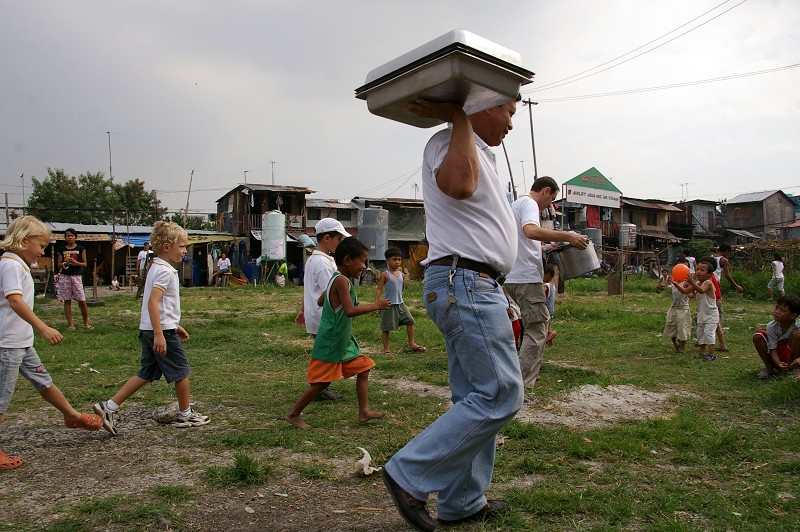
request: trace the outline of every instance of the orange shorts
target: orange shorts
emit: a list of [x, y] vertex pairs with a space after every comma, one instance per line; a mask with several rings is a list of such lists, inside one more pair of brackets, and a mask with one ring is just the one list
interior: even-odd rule
[[309, 384], [328, 382], [345, 379], [372, 369], [375, 365], [374, 361], [365, 355], [359, 355], [358, 357], [344, 362], [338, 363], [325, 362], [314, 359], [310, 359], [307, 371], [307, 380]]

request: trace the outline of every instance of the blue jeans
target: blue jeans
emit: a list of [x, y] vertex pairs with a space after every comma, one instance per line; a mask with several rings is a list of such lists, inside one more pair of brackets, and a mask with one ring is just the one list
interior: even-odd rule
[[393, 479], [408, 493], [418, 500], [426, 500], [430, 492], [438, 492], [438, 518], [453, 520], [469, 516], [480, 510], [486, 503], [485, 493], [491, 482], [494, 464], [497, 433], [512, 419], [523, 403], [524, 391], [511, 324], [507, 312], [508, 302], [497, 282], [470, 270], [457, 269], [449, 282], [450, 266], [429, 266], [425, 272], [423, 300], [428, 313], [444, 337], [448, 354], [449, 376], [453, 406], [392, 457], [385, 467]]

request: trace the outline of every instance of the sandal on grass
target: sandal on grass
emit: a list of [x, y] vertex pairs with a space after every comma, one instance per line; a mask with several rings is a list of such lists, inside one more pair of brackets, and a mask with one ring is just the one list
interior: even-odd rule
[[22, 465], [22, 456], [9, 456], [5, 454], [1, 449], [0, 451], [0, 470], [8, 470], [17, 468]]
[[417, 345], [413, 347], [409, 346], [410, 351], [415, 352], [426, 352], [427, 350], [427, 348], [423, 346]]
[[765, 368], [764, 368], [758, 373], [757, 378], [761, 380], [765, 380], [770, 378], [772, 374], [772, 370]]
[[65, 426], [72, 429], [77, 428], [94, 431], [103, 427], [103, 422], [101, 418], [95, 414], [81, 414], [79, 420], [75, 421], [65, 418], [64, 421]]
[[94, 329], [94, 327], [92, 325], [88, 324], [86, 325], [84, 325], [84, 329], [88, 331], [90, 331]]

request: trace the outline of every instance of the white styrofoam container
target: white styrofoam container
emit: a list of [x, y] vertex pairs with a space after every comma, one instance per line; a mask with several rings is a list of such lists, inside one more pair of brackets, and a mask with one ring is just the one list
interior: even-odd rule
[[466, 113], [471, 114], [513, 100], [519, 94], [520, 86], [531, 82], [534, 73], [521, 67], [521, 56], [515, 52], [465, 30], [454, 30], [369, 72], [364, 85], [356, 89], [356, 97], [367, 101], [368, 109], [374, 114], [419, 127], [431, 127], [441, 123], [439, 120], [419, 117], [407, 110], [407, 104], [419, 98], [442, 102], [455, 102], [463, 105]]

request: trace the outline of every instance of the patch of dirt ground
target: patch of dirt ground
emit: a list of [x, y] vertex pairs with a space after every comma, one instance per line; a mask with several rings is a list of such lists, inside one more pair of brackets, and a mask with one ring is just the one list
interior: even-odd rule
[[[47, 407], [18, 416], [11, 411], [2, 426], [2, 448], [24, 457], [25, 462], [21, 469], [0, 472], [0, 528], [11, 529], [10, 523], [22, 523], [34, 530], [66, 517], [69, 506], [124, 494], [146, 498], [151, 487], [185, 485], [197, 494], [182, 526], [163, 518], [156, 530], [184, 529], [202, 531], [239, 530], [301, 531], [305, 532], [344, 530], [373, 531], [408, 530], [387, 496], [379, 475], [355, 475], [355, 463], [362, 455], [354, 448], [353, 461], [323, 461], [333, 478], [329, 480], [308, 480], [294, 473], [289, 461], [314, 459], [303, 455], [285, 456], [285, 450], [268, 450], [254, 455], [286, 473], [260, 486], [237, 489], [208, 488], [200, 475], [209, 466], [230, 467], [233, 453], [191, 448], [181, 444], [185, 431], [154, 421], [163, 412], [132, 405], [124, 409], [119, 437], [113, 439], [105, 431], [91, 432], [65, 429], [53, 408]], [[527, 400], [517, 418], [524, 423], [562, 424], [578, 430], [607, 425], [626, 419], [639, 419], [671, 415], [670, 393], [650, 392], [626, 385], [603, 388], [589, 385], [576, 388], [561, 397]], [[437, 397], [449, 404], [449, 389], [408, 378], [384, 379], [376, 376], [375, 380], [407, 393]], [[198, 409], [212, 417], [212, 423], [192, 431], [227, 431], [226, 416], [236, 414], [223, 408], [197, 404]], [[141, 529], [142, 523], [97, 523], [91, 530], [118, 530]]]

